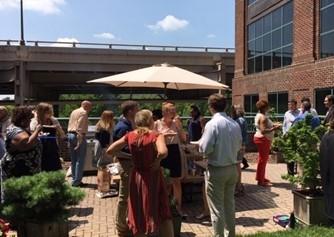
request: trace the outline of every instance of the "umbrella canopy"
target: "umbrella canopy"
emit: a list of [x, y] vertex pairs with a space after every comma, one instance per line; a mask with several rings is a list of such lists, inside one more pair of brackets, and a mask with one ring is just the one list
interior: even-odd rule
[[103, 83], [112, 85], [118, 87], [137, 87], [174, 89], [178, 90], [203, 89], [219, 89], [224, 90], [228, 89], [228, 86], [195, 73], [167, 64], [160, 64], [158, 65], [154, 65], [150, 67], [140, 69], [128, 72], [93, 80], [87, 82], [90, 83]]

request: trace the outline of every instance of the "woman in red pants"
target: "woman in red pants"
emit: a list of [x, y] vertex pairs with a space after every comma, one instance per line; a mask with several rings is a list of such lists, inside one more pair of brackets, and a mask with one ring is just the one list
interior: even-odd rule
[[272, 140], [274, 136], [274, 131], [280, 128], [282, 125], [274, 125], [267, 115], [269, 109], [269, 105], [267, 101], [263, 100], [259, 100], [256, 104], [258, 111], [257, 115], [255, 117], [255, 122], [256, 132], [254, 136], [254, 142], [258, 149], [259, 154], [256, 175], [256, 180], [258, 181], [258, 185], [265, 186], [271, 186], [270, 180], [266, 178], [265, 173], [266, 165], [268, 161], [269, 157], [270, 149]]

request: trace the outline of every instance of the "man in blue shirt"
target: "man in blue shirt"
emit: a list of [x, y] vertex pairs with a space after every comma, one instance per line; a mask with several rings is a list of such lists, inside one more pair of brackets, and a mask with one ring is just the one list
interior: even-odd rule
[[[116, 215], [116, 228], [118, 232], [118, 236], [132, 236], [127, 224], [127, 201], [129, 192], [128, 188], [129, 182], [129, 175], [131, 171], [132, 167], [132, 163], [131, 156], [128, 146], [125, 146], [122, 151], [117, 154], [117, 158], [119, 162], [121, 167], [120, 176], [119, 195], [117, 208]], [[113, 142], [123, 137], [127, 133], [133, 130], [135, 126], [134, 123], [135, 114], [139, 111], [139, 106], [137, 102], [133, 101], [126, 101], [121, 104], [122, 116], [119, 120], [114, 129], [113, 134]]]
[[211, 219], [215, 237], [222, 237], [226, 236], [231, 237], [235, 237], [235, 203], [234, 196], [235, 186], [238, 180], [237, 161], [237, 156], [242, 144], [242, 138], [240, 126], [231, 118], [227, 116], [225, 112], [226, 104], [225, 98], [219, 94], [213, 94], [208, 98], [208, 103], [210, 111], [213, 115], [212, 119], [206, 124], [203, 135], [199, 142], [199, 150], [204, 153], [208, 160], [208, 166], [205, 177], [206, 185], [206, 191], [209, 209], [210, 209]]

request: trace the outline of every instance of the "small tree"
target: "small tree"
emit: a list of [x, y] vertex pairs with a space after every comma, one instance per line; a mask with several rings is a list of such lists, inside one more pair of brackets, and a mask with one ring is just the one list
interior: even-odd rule
[[307, 115], [304, 121], [300, 121], [293, 125], [290, 129], [285, 135], [281, 135], [274, 139], [273, 146], [276, 150], [282, 152], [284, 159], [288, 162], [294, 162], [299, 164], [300, 169], [297, 174], [293, 175], [283, 175], [282, 178], [285, 179], [294, 184], [300, 184], [303, 188], [308, 189], [312, 192], [316, 192], [316, 188], [320, 185], [319, 174], [320, 165], [319, 154], [319, 145], [322, 135], [326, 132], [326, 128], [322, 126], [319, 126], [314, 129], [312, 128], [311, 123], [313, 116], [311, 115]]
[[84, 192], [78, 188], [74, 188], [69, 185], [65, 179], [65, 174], [60, 171], [55, 172], [44, 172], [31, 176], [25, 176], [18, 178], [11, 178], [5, 181], [4, 185], [5, 199], [2, 208], [2, 214], [12, 221], [35, 221], [41, 223], [51, 221], [55, 221], [66, 220], [68, 215], [68, 211], [67, 207], [70, 205], [77, 205], [84, 197]]

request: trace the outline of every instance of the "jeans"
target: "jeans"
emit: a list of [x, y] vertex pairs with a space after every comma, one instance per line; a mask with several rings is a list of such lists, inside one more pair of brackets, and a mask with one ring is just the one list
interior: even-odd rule
[[225, 167], [215, 167], [209, 165], [207, 171], [205, 175], [205, 182], [208, 204], [210, 211], [211, 219], [214, 233], [213, 237], [222, 237], [226, 236], [231, 237], [235, 237], [235, 201], [234, 196], [235, 190], [235, 186], [238, 180], [238, 175], [237, 166], [233, 165]]
[[77, 139], [77, 135], [72, 133], [68, 133], [68, 138], [70, 149], [71, 162], [72, 180], [72, 186], [79, 186], [81, 182], [83, 175], [83, 171], [85, 160], [87, 147], [87, 143], [85, 138], [83, 138], [83, 140], [79, 147], [76, 150], [74, 149], [77, 145], [78, 140]]

